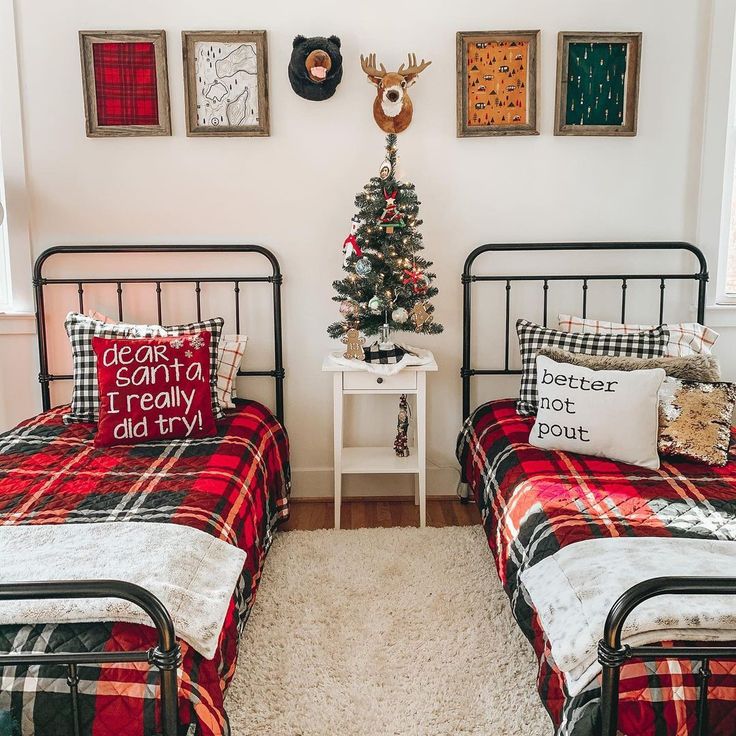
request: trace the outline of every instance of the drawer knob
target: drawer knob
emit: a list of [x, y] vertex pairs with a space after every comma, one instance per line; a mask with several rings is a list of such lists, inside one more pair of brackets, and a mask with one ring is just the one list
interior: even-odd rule
[[376, 379], [378, 384], [382, 384], [383, 383], [383, 379], [384, 378], [380, 377]]

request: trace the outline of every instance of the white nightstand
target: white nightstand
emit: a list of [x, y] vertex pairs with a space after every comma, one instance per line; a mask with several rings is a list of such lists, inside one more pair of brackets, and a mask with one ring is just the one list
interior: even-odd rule
[[[408, 366], [395, 375], [382, 376], [355, 368], [335, 364], [327, 357], [321, 370], [333, 373], [334, 427], [334, 474], [335, 528], [340, 529], [341, 490], [342, 475], [349, 473], [402, 473], [415, 474], [418, 487], [418, 498], [421, 528], [426, 525], [426, 372], [439, 370], [435, 361], [421, 366]], [[351, 394], [374, 395], [372, 396], [410, 394], [416, 395], [416, 419], [415, 446], [410, 448], [411, 455], [405, 458], [397, 457], [392, 446], [380, 447], [343, 447], [343, 418], [344, 396]]]

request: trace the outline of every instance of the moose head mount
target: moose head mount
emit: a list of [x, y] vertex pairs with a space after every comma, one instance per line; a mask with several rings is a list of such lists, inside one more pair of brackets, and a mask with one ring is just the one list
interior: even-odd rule
[[388, 72], [382, 63], [376, 67], [376, 54], [372, 53], [364, 58], [361, 54], [361, 66], [369, 81], [377, 87], [377, 95], [373, 105], [373, 112], [374, 118], [381, 130], [387, 133], [399, 133], [403, 131], [410, 125], [413, 114], [413, 105], [408, 93], [408, 88], [415, 83], [418, 75], [432, 63], [423, 59], [419, 65], [416, 61], [416, 55], [408, 54], [408, 68], [402, 64], [396, 72]]

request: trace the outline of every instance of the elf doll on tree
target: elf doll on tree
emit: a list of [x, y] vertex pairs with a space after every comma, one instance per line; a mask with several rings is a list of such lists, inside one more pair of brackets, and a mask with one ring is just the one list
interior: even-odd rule
[[430, 300], [439, 293], [433, 282], [436, 275], [429, 270], [433, 263], [420, 255], [424, 249], [419, 228], [423, 221], [418, 219], [419, 205], [414, 185], [396, 179], [397, 146], [395, 134], [388, 134], [386, 141], [386, 158], [381, 167], [379, 176], [372, 177], [355, 199], [357, 214], [357, 228], [354, 222], [350, 239], [355, 241], [344, 246], [344, 278], [333, 282], [336, 293], [332, 300], [339, 302], [342, 319], [328, 326], [328, 334], [334, 338], [343, 338], [349, 330], [358, 330], [368, 336], [381, 335], [382, 344], [387, 342], [389, 330], [431, 334], [442, 333], [443, 326], [434, 320], [434, 307]]

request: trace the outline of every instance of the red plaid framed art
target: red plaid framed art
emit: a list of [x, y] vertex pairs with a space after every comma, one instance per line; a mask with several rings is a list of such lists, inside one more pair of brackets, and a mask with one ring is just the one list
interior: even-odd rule
[[171, 135], [165, 31], [79, 31], [85, 109], [86, 133], [90, 137]]

